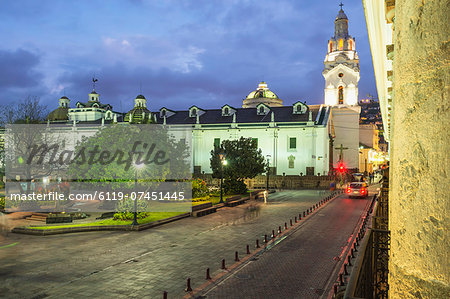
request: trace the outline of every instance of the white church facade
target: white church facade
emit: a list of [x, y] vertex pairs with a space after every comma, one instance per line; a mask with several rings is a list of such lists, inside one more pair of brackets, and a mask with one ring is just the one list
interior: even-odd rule
[[283, 101], [263, 82], [243, 100], [242, 107], [237, 108], [226, 104], [216, 109], [203, 109], [194, 105], [187, 110], [179, 111], [164, 107], [156, 111], [147, 110], [147, 101], [143, 95], [136, 96], [134, 108], [127, 113], [114, 112], [111, 105], [101, 104], [95, 89], [91, 92], [87, 103], [78, 102], [75, 108], [69, 108], [70, 101], [67, 97], [60, 98], [60, 106], [49, 114], [48, 122], [66, 122], [68, 127], [88, 126], [93, 129], [106, 123], [157, 123], [167, 128], [177, 139], [190, 139], [192, 154], [192, 172], [208, 174], [212, 172], [210, 165], [211, 151], [224, 140], [245, 137], [254, 138], [263, 154], [269, 162], [271, 173], [278, 175], [327, 175], [337, 163], [341, 151], [336, 148], [342, 147], [344, 155], [343, 160], [348, 168], [358, 169], [359, 139], [359, 118], [360, 108], [357, 103], [359, 74], [359, 61], [354, 39], [348, 34], [348, 19], [341, 8], [335, 22], [335, 36], [330, 39], [324, 64], [325, 92], [324, 105], [308, 105], [300, 100], [289, 106], [283, 106]]

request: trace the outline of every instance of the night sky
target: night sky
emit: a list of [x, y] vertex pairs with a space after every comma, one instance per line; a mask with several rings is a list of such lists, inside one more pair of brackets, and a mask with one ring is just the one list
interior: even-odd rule
[[[78, 101], [87, 102], [94, 74], [98, 80], [96, 88], [101, 102], [113, 105], [113, 111], [127, 111], [133, 106], [135, 96], [141, 93], [147, 98], [149, 110], [155, 111], [164, 106], [174, 110], [186, 109], [194, 104], [202, 108], [219, 108], [225, 104], [241, 107], [243, 99], [263, 80], [288, 105], [300, 100], [313, 104], [323, 104], [324, 79], [322, 73], [328, 38], [334, 35], [334, 21], [339, 9], [339, 1], [329, 0], [242, 1], [184, 0], [149, 1], [130, 0], [64, 1], [51, 0], [27, 1], [0, 1], [0, 103], [9, 105], [30, 96], [37, 96], [51, 111], [58, 106], [58, 99], [64, 95], [70, 98], [72, 108]], [[360, 60], [361, 79], [359, 83], [359, 99], [369, 93], [377, 97], [362, 0], [345, 0], [344, 10], [349, 19], [349, 33], [355, 38]]]

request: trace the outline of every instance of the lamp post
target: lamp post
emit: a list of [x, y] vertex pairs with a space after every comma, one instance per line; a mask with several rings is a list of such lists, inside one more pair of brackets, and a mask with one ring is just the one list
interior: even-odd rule
[[144, 163], [137, 164], [136, 161], [133, 164], [135, 172], [135, 176], [134, 183], [135, 181], [134, 187], [136, 196], [134, 199], [134, 212], [132, 226], [138, 225], [137, 218], [137, 208], [138, 194], [139, 194], [137, 191], [137, 176], [138, 170], [142, 169], [145, 165]]
[[220, 199], [219, 203], [223, 203], [223, 166], [226, 165], [227, 165], [227, 161], [225, 159], [225, 154], [219, 154], [219, 156], [221, 163], [221, 173], [220, 190]]
[[[135, 198], [134, 201], [134, 216], [132, 224], [133, 226], [138, 225], [137, 218], [137, 198]], [[134, 185], [135, 192], [137, 192], [137, 168], [135, 163], [135, 187]]]
[[265, 203], [267, 203], [267, 199], [269, 192], [269, 183], [270, 167], [270, 161], [271, 155], [268, 155], [266, 156], [267, 160], [267, 167], [266, 184], [266, 196], [264, 197]]

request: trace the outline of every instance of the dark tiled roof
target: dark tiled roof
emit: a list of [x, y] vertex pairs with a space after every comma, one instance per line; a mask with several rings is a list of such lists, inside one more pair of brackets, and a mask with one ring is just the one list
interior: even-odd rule
[[[293, 114], [293, 106], [285, 106], [283, 107], [270, 107], [270, 112], [265, 115], [257, 115], [257, 108], [236, 108], [236, 123], [267, 123], [271, 121], [271, 113], [274, 112], [274, 122], [307, 122], [309, 118], [309, 110], [304, 114]], [[222, 116], [222, 109], [206, 109], [204, 114], [199, 116], [199, 120], [200, 124], [211, 124], [232, 123], [234, 115]], [[175, 114], [166, 118], [166, 124], [196, 124], [196, 117], [189, 117], [189, 111], [175, 111]], [[315, 121], [319, 112], [321, 105], [313, 105], [308, 107], [312, 113], [312, 120]], [[327, 112], [325, 106], [321, 111], [318, 124], [324, 125], [327, 119]], [[163, 120], [158, 113], [157, 122], [162, 124]]]
[[[99, 108], [101, 108], [107, 110], [111, 110], [112, 108], [113, 107], [109, 104], [103, 104], [99, 102], [91, 101], [86, 102], [88, 103], [78, 102], [77, 101], [77, 105], [79, 104], [82, 106], [79, 108], [86, 108], [93, 107], [94, 104], [97, 104]], [[76, 107], [72, 109], [75, 109], [79, 107]]]

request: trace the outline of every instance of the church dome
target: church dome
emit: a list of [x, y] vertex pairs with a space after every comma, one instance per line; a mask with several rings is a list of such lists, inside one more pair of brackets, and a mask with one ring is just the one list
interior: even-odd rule
[[248, 95], [244, 100], [243, 103], [243, 108], [257, 107], [255, 106], [260, 103], [264, 103], [268, 105], [269, 106], [282, 106], [282, 100], [278, 98], [278, 96], [267, 87], [267, 83], [263, 81], [259, 83], [258, 88], [250, 93]]
[[258, 89], [250, 93], [247, 97], [247, 99], [262, 98], [278, 98], [278, 97], [275, 93], [271, 91], [267, 88], [267, 84], [263, 81], [258, 85]]
[[68, 107], [58, 107], [58, 108], [49, 113], [47, 117], [47, 120], [52, 121], [59, 121], [68, 120]]
[[139, 94], [136, 98], [137, 99], [146, 99], [143, 95]]

